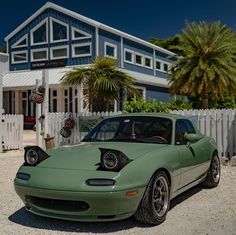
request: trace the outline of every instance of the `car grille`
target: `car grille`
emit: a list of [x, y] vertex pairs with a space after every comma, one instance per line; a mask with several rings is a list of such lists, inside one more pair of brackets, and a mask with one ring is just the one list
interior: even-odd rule
[[80, 201], [62, 200], [52, 199], [30, 196], [25, 200], [29, 200], [31, 204], [40, 207], [54, 210], [71, 211], [84, 211], [88, 209], [89, 207], [89, 206], [86, 202]]

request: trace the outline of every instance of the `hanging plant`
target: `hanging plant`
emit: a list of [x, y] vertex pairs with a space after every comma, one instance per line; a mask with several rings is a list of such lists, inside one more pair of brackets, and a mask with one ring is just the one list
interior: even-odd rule
[[64, 127], [66, 128], [73, 129], [75, 126], [75, 122], [73, 118], [70, 117], [66, 119], [64, 123]]
[[36, 93], [32, 95], [31, 99], [33, 103], [39, 104], [43, 103], [44, 99], [44, 96], [38, 93]]
[[66, 138], [70, 137], [71, 133], [71, 130], [68, 128], [64, 127], [60, 130], [60, 134], [65, 138]]

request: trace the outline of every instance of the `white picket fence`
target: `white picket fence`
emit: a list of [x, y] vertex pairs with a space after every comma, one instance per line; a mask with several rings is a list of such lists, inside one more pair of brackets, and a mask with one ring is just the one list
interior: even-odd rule
[[[229, 110], [196, 110], [172, 111], [172, 113], [179, 114], [188, 117], [194, 117], [196, 121], [196, 124], [201, 133], [214, 138], [217, 144], [219, 153], [222, 156], [226, 156], [230, 157], [236, 154], [236, 110], [227, 109]], [[103, 112], [101, 113], [82, 113], [78, 114], [64, 113], [48, 113], [48, 132], [50, 135], [55, 137], [55, 142], [56, 146], [67, 144], [71, 144], [78, 143], [88, 132], [79, 132], [79, 117], [84, 116], [91, 117], [101, 117], [112, 116], [117, 114], [121, 114], [121, 112], [116, 113], [112, 112]], [[65, 119], [71, 115], [76, 121], [76, 125], [72, 132], [71, 136], [68, 138], [63, 138], [60, 134], [60, 129], [63, 127]]]
[[172, 111], [172, 113], [179, 114], [188, 117], [196, 117], [197, 126], [201, 133], [214, 138], [217, 144], [219, 154], [222, 156], [226, 156], [230, 157], [236, 154], [236, 109], [224, 109], [220, 110], [214, 109], [209, 110], [190, 110], [176, 111]]
[[9, 150], [18, 149], [22, 149], [23, 147], [23, 115], [2, 115], [2, 130], [0, 130], [2, 132], [0, 136], [2, 138], [2, 142], [3, 150]]
[[[84, 138], [84, 136], [89, 132], [80, 132], [79, 129], [79, 125], [80, 125], [79, 121], [79, 117], [98, 117], [96, 118], [103, 117], [112, 116], [117, 115], [122, 113], [120, 112], [92, 112], [94, 113], [89, 112], [85, 112], [83, 113], [48, 113], [48, 134], [53, 137], [55, 142], [55, 146], [59, 146], [67, 144], [73, 144], [77, 143]], [[74, 120], [76, 120], [76, 125], [72, 130], [71, 136], [69, 138], [65, 138], [61, 136], [60, 131], [63, 126], [64, 126], [64, 122], [68, 117], [73, 117]]]

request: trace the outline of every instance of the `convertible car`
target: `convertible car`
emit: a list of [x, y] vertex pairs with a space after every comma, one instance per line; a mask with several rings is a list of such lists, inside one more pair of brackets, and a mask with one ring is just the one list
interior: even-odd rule
[[212, 138], [203, 135], [198, 131], [190, 120], [182, 116], [162, 113], [151, 113], [149, 114], [135, 114], [123, 115], [107, 118], [98, 123], [79, 144], [61, 147], [45, 151], [37, 146], [29, 146], [25, 147], [24, 163], [17, 172], [14, 182], [15, 190], [24, 203], [28, 211], [41, 216], [67, 220], [82, 221], [113, 221], [127, 218], [133, 215], [140, 222], [155, 225], [159, 224], [165, 220], [171, 200], [179, 194], [200, 183], [208, 187], [216, 187], [220, 179], [220, 163], [215, 142]]

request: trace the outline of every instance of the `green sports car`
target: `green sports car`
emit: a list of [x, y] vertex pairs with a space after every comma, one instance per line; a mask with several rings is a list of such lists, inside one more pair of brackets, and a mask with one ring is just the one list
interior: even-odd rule
[[46, 152], [37, 146], [29, 146], [25, 147], [24, 163], [17, 172], [14, 184], [16, 192], [25, 204], [27, 210], [35, 214], [47, 217], [69, 220], [82, 221], [112, 221], [127, 218], [133, 215], [140, 222], [154, 225], [159, 224], [165, 220], [169, 207], [171, 199], [190, 188], [200, 183], [208, 187], [216, 187], [220, 179], [220, 163], [215, 142], [212, 138], [204, 136], [196, 129], [190, 120], [182, 116], [164, 113], [150, 113], [148, 114], [133, 114], [111, 117], [103, 120], [91, 130], [81, 143], [75, 145], [65, 146], [49, 150]]

